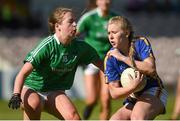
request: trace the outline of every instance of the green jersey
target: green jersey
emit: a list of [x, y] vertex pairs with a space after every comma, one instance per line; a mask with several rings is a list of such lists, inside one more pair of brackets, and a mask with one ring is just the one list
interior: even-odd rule
[[81, 64], [88, 64], [99, 59], [99, 57], [95, 49], [90, 46], [86, 43], [75, 39], [69, 45], [65, 46], [61, 44], [55, 35], [52, 35], [40, 41], [40, 43], [31, 51], [30, 51], [26, 57], [25, 62], [30, 62], [33, 66], [34, 68], [31, 74], [27, 77], [25, 81], [25, 85], [37, 91], [43, 92], [57, 90], [65, 90], [70, 89], [73, 83], [76, 70], [78, 65]]
[[102, 16], [99, 9], [95, 9], [88, 12], [81, 17], [77, 25], [77, 29], [79, 33], [85, 32], [85, 42], [86, 42], [94, 48], [97, 52], [102, 60], [104, 60], [104, 58], [108, 50], [109, 50], [111, 46], [108, 40], [107, 27], [108, 20], [114, 16], [118, 15], [110, 11], [108, 15], [109, 16], [103, 17]]

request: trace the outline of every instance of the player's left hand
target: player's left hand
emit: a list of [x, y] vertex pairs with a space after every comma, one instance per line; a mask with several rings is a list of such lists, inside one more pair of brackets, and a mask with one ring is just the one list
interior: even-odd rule
[[15, 95], [14, 93], [9, 101], [8, 106], [8, 107], [14, 109], [18, 109], [19, 108], [22, 101], [19, 93], [15, 93]]
[[119, 50], [115, 48], [115, 49], [108, 51], [107, 56], [109, 57], [113, 56], [114, 57], [120, 61], [123, 61], [125, 57], [123, 54], [122, 56], [122, 54]]

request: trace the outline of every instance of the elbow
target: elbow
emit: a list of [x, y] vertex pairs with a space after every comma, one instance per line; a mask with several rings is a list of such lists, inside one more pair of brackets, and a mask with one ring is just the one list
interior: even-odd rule
[[115, 95], [111, 95], [112, 99], [118, 99], [119, 97]]
[[156, 70], [148, 70], [144, 73], [148, 75], [153, 75], [155, 71]]
[[110, 92], [112, 99], [118, 99], [119, 97], [117, 94]]
[[148, 75], [152, 75], [156, 72], [156, 68], [153, 66], [149, 68], [147, 72]]
[[149, 64], [146, 66], [147, 67], [143, 69], [145, 70], [142, 70], [143, 73], [149, 75], [151, 75], [155, 73], [156, 71], [156, 66], [155, 68], [154, 64]]

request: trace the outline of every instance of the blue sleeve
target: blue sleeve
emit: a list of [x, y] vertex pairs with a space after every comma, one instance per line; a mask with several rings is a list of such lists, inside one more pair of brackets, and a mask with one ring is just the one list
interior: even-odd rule
[[139, 56], [141, 60], [144, 60], [149, 57], [153, 56], [152, 48], [150, 44], [147, 39], [142, 39], [144, 40], [138, 40], [136, 44], [135, 44], [138, 55]]
[[116, 80], [120, 80], [120, 76], [117, 70], [116, 69], [114, 63], [115, 65], [115, 59], [112, 57], [111, 57], [106, 60], [105, 58], [105, 63], [104, 67], [105, 65], [105, 70], [106, 82], [111, 82]]

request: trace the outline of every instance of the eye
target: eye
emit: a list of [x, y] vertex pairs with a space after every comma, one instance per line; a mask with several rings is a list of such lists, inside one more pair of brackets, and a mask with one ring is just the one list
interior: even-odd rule
[[67, 22], [72, 23], [76, 20], [72, 19], [68, 19], [70, 20]]
[[112, 34], [116, 34], [118, 32], [116, 31], [111, 31]]

